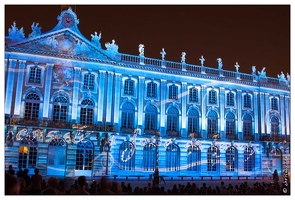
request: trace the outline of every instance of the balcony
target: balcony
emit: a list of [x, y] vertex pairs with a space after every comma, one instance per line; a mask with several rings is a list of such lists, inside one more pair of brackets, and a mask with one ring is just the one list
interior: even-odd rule
[[286, 139], [286, 142], [290, 142], [290, 138], [289, 137], [281, 136], [262, 136], [261, 139], [263, 141], [269, 141], [284, 142]]

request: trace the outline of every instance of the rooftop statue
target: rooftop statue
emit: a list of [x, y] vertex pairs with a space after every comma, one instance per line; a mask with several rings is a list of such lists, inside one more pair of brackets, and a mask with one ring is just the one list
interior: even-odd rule
[[287, 81], [290, 82], [290, 76], [287, 72], [287, 76], [286, 74], [287, 78]]
[[205, 59], [204, 58], [202, 54], [200, 59], [199, 59], [201, 63], [201, 66], [205, 65], [204, 64]]
[[139, 49], [139, 56], [143, 56], [144, 58], [144, 45], [143, 44], [139, 44], [138, 48], [139, 47], [138, 51]]
[[8, 29], [9, 35], [10, 36], [14, 37], [25, 38], [23, 27], [19, 30], [18, 29], [16, 26], [16, 22], [13, 22], [13, 26], [12, 24], [11, 28]]
[[162, 56], [162, 60], [164, 60], [166, 53], [163, 47], [162, 50], [160, 53]]
[[217, 58], [218, 65], [218, 69], [222, 69], [223, 64], [222, 63], [222, 59], [221, 58]]
[[236, 72], [238, 72], [240, 66], [239, 65], [237, 61], [235, 65], [234, 65], [236, 69]]
[[112, 43], [107, 42], [106, 44], [105, 42], [105, 48], [106, 46], [107, 50], [109, 50], [115, 53], [118, 53], [118, 45], [115, 44], [115, 40], [113, 38]]
[[284, 74], [281, 70], [281, 74], [279, 75], [278, 73], [278, 79], [281, 80], [285, 81], [286, 79]]
[[40, 35], [41, 35], [41, 29], [43, 28], [39, 27], [38, 28], [39, 23], [34, 24], [36, 23], [34, 21], [32, 25], [31, 24], [32, 32], [33, 33], [29, 34], [30, 39], [31, 38], [36, 37]]
[[101, 48], [100, 40], [101, 38], [101, 31], [99, 35], [97, 35], [97, 32], [94, 32], [94, 36], [92, 33], [91, 35], [92, 39], [91, 42], [96, 46], [100, 48]]
[[182, 52], [181, 56], [182, 54], [181, 58], [181, 62], [184, 63], [185, 63], [185, 61], [186, 57], [185, 59], [186, 54], [187, 53], [183, 52]]
[[258, 70], [258, 75], [261, 77], [266, 77], [266, 70], [265, 72], [266, 67], [263, 67], [262, 71], [260, 73]]
[[256, 66], [252, 66], [252, 74], [256, 74]]

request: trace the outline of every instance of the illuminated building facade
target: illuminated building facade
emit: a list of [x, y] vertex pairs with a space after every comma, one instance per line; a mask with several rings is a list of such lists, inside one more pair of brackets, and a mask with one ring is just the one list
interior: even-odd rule
[[222, 70], [222, 58], [217, 58], [217, 68], [204, 66], [205, 60], [201, 55], [200, 65], [187, 64], [185, 60], [186, 52], [182, 53], [181, 62], [165, 61], [165, 49], [161, 50], [162, 60], [144, 57], [144, 45], [138, 45], [139, 55], [129, 55], [118, 52], [118, 45], [113, 41], [105, 44], [105, 48], [100, 44], [101, 34], [91, 34], [91, 41], [81, 34], [78, 28], [79, 21], [76, 15], [70, 8], [59, 13], [57, 25], [51, 30], [42, 34], [38, 24], [32, 23], [32, 33], [26, 37], [22, 28], [18, 29], [15, 22], [9, 30], [9, 35], [5, 37], [5, 155], [5, 166], [12, 165], [15, 169], [28, 168], [32, 174], [35, 167], [39, 168], [41, 175], [53, 175], [71, 177], [82, 175], [90, 176], [139, 174], [147, 176], [159, 168], [160, 174], [175, 177], [180, 175], [217, 177], [224, 176], [250, 176], [255, 177], [270, 176], [276, 168], [281, 176], [284, 168], [290, 169], [290, 76], [282, 74], [276, 78], [267, 77], [265, 68], [258, 72], [253, 65], [251, 74], [240, 73], [238, 62], [235, 66], [237, 71]]

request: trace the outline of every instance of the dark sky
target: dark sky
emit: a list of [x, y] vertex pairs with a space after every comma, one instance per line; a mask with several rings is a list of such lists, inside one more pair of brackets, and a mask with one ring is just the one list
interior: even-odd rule
[[[251, 66], [255, 65], [259, 72], [265, 66], [267, 76], [275, 77], [282, 71], [290, 74], [290, 5], [269, 5], [262, 5], [76, 5], [74, 9], [80, 22], [78, 26], [82, 34], [90, 40], [94, 32], [102, 32], [101, 44], [105, 50], [104, 44], [114, 39], [119, 46], [119, 53], [138, 55], [138, 44], [145, 44], [145, 57], [161, 59], [160, 50], [165, 47], [166, 54], [165, 60], [180, 62], [181, 52], [186, 52], [186, 63], [200, 65], [199, 59], [202, 54], [205, 59], [205, 66], [217, 68], [217, 57], [223, 58], [223, 69], [235, 71], [235, 61], [240, 65], [239, 71], [245, 73], [251, 73]], [[14, 20], [19, 29], [23, 26], [26, 38], [31, 32], [31, 26], [33, 22], [38, 22], [44, 33], [50, 30], [57, 24], [57, 17], [61, 11], [61, 6], [43, 5], [36, 6], [30, 5], [5, 5], [5, 35], [8, 35], [8, 31]]]

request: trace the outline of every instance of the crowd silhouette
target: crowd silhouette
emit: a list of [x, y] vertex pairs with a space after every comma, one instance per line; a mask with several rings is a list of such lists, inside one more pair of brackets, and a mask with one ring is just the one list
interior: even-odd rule
[[102, 177], [97, 180], [93, 180], [89, 185], [85, 176], [79, 176], [69, 188], [65, 188], [64, 181], [54, 176], [49, 177], [46, 181], [39, 173], [39, 169], [35, 168], [33, 176], [29, 177], [27, 168], [22, 172], [19, 171], [15, 174], [10, 173], [9, 169], [5, 171], [5, 195], [286, 195], [290, 194], [290, 182], [287, 178], [287, 183], [284, 181], [274, 181], [270, 183], [260, 182], [255, 182], [252, 186], [246, 181], [239, 184], [233, 184], [230, 182], [227, 186], [224, 181], [220, 181], [220, 184], [215, 186], [209, 186], [210, 182], [203, 182], [201, 186], [197, 186], [196, 182], [187, 182], [186, 185], [180, 183], [173, 185], [173, 188], [167, 189], [163, 186], [156, 186], [149, 181], [145, 187], [139, 187], [128, 183], [127, 186], [123, 180], [121, 183], [113, 181], [106, 177]]

